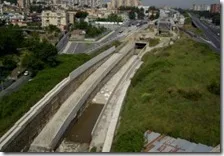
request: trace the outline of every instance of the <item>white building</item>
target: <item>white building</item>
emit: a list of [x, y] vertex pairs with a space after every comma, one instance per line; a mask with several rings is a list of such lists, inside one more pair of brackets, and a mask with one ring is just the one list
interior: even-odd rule
[[65, 30], [67, 25], [68, 25], [68, 13], [67, 15], [66, 11], [58, 10], [56, 11], [43, 11], [41, 15], [42, 21], [42, 27], [46, 27], [50, 25], [54, 25], [58, 27], [59, 29], [64, 30]]
[[140, 1], [138, 0], [111, 0], [111, 5], [112, 9], [116, 9], [122, 6], [131, 7], [131, 6], [134, 7], [138, 7], [140, 5]]
[[147, 17], [149, 13], [148, 12], [150, 6], [143, 6], [142, 5], [138, 6], [139, 9], [142, 8], [144, 9], [144, 13]]
[[193, 10], [196, 11], [210, 11], [211, 8], [210, 5], [202, 4], [196, 5], [198, 4], [194, 4], [193, 6]]
[[75, 4], [79, 6], [88, 6], [93, 8], [97, 7], [101, 7], [102, 5], [102, 1], [104, 0], [53, 0], [53, 3], [59, 5], [64, 4], [72, 6], [76, 5]]

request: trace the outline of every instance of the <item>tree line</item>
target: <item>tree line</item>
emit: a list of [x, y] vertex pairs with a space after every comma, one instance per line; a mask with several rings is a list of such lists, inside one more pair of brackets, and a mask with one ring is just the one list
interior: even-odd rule
[[52, 45], [52, 44], [45, 40], [41, 40], [38, 35], [31, 36], [33, 35], [25, 36], [24, 32], [16, 27], [12, 26], [7, 26], [9, 27], [0, 27], [0, 55], [2, 62], [2, 67], [5, 71], [9, 71], [19, 65], [32, 71], [33, 75], [34, 76], [38, 71], [43, 69], [48, 66], [52, 67], [57, 65], [59, 63], [56, 58], [57, 52], [57, 51], [56, 47]]

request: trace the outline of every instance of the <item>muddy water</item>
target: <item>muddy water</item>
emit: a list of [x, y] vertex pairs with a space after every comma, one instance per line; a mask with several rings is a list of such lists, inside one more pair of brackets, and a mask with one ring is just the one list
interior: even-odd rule
[[86, 109], [78, 120], [72, 122], [70, 126], [65, 135], [65, 139], [71, 142], [80, 143], [90, 143], [91, 139], [91, 133], [94, 126], [97, 120], [99, 115], [102, 110], [104, 105], [96, 104], [90, 104]]

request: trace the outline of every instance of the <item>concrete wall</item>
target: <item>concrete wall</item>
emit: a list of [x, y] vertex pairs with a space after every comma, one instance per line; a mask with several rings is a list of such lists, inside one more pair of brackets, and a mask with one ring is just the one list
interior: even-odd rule
[[87, 101], [90, 97], [94, 97], [97, 92], [102, 86], [102, 84], [107, 82], [109, 77], [115, 74], [120, 68], [134, 53], [134, 43], [129, 43], [116, 54], [112, 55], [108, 61], [106, 62], [99, 68], [89, 77], [83, 83], [77, 90], [77, 91], [72, 94], [64, 103], [60, 109], [55, 115], [52, 119], [35, 139], [31, 146], [29, 151], [35, 152], [54, 151], [58, 143], [71, 122], [76, 118], [81, 115], [80, 111], [81, 112], [85, 110]]
[[111, 54], [115, 51], [115, 47], [113, 47], [97, 56], [70, 73], [69, 77], [62, 81], [56, 86], [37, 103], [18, 121], [15, 124], [7, 133], [0, 138], [0, 151], [9, 152], [14, 152], [27, 151], [30, 145], [46, 124], [56, 112], [64, 101], [70, 96], [87, 77], [97, 69], [100, 65], [106, 61]]

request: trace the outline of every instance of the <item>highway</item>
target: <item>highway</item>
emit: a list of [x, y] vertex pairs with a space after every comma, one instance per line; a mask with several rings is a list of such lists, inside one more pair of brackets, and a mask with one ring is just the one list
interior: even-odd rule
[[[110, 42], [115, 41], [113, 40], [118, 40], [123, 37], [129, 34], [129, 32], [135, 31], [136, 29], [136, 27], [134, 26], [130, 27], [130, 24], [135, 24], [135, 25], [140, 21], [130, 21], [126, 23], [113, 31], [115, 32], [113, 33], [109, 36], [100, 42], [90, 43], [86, 42], [86, 43], [75, 42], [75, 41], [71, 43], [71, 44], [67, 50], [66, 49], [66, 54], [70, 54], [85, 53], [90, 53], [92, 51], [96, 50], [98, 48], [102, 47]], [[124, 31], [121, 33], [119, 32]]]
[[190, 14], [190, 15], [192, 19], [192, 20], [197, 27], [203, 31], [209, 41], [213, 42], [212, 43], [211, 45], [219, 52], [221, 51], [221, 48], [220, 37], [217, 32], [217, 30], [215, 30], [209, 26], [205, 23], [201, 21], [196, 17], [195, 16]]

